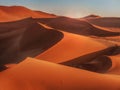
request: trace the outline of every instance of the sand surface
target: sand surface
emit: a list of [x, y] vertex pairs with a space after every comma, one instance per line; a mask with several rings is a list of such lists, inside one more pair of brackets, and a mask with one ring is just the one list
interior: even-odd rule
[[98, 15], [93, 14], [79, 19], [61, 16], [58, 16], [41, 11], [31, 10], [25, 7], [21, 6], [0, 6], [0, 90], [120, 90], [120, 18], [112, 17], [102, 17]]

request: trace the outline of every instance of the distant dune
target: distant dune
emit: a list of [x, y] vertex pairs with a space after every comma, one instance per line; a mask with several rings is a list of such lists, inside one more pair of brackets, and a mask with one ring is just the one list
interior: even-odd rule
[[109, 30], [116, 32], [114, 31], [119, 32], [120, 32], [120, 18], [112, 17], [100, 17], [102, 18], [91, 19], [87, 21], [89, 22], [96, 25], [104, 27], [111, 29]]
[[113, 32], [107, 31], [101, 28], [98, 28], [87, 22], [82, 20], [80, 22], [80, 20], [64, 17], [59, 17], [57, 18], [51, 18], [37, 19], [39, 22], [40, 20], [40, 22], [52, 27], [53, 28], [54, 28], [64, 31], [73, 33], [82, 35], [93, 36], [99, 36], [103, 37], [110, 36], [116, 36], [120, 35], [120, 33], [118, 32]]
[[38, 18], [50, 18], [57, 17], [55, 15], [46, 13], [44, 12], [31, 10], [25, 7], [21, 6], [0, 6], [0, 14], [1, 12], [0, 18], [0, 22], [13, 21], [18, 20], [29, 17]]
[[82, 18], [79, 19], [89, 19], [87, 20], [92, 19], [101, 18], [101, 16], [92, 14], [87, 16], [86, 16]]

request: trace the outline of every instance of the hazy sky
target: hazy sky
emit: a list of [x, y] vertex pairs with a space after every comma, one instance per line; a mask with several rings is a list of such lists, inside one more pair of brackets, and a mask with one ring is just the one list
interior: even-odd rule
[[37, 10], [39, 10], [52, 13], [59, 15], [61, 15], [73, 17], [81, 17], [91, 14], [96, 14], [102, 16], [113, 16], [120, 17], [120, 0], [0, 0], [0, 5], [20, 5], [25, 6], [32, 9]]

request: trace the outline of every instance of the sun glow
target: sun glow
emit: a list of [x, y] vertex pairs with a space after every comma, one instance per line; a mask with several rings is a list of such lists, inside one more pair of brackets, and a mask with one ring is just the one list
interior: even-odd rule
[[80, 18], [84, 16], [84, 15], [79, 12], [77, 13], [66, 13], [65, 16], [73, 18]]

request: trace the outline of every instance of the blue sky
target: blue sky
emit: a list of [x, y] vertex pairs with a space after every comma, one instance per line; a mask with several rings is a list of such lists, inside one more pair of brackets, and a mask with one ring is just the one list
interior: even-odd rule
[[61, 15], [73, 17], [81, 17], [86, 16], [90, 14], [96, 14], [102, 16], [119, 17], [120, 17], [120, 0], [0, 0], [0, 5], [5, 5], [9, 6], [14, 5], [25, 6], [31, 9], [35, 10], [39, 10], [47, 12], [52, 13], [59, 15]]

